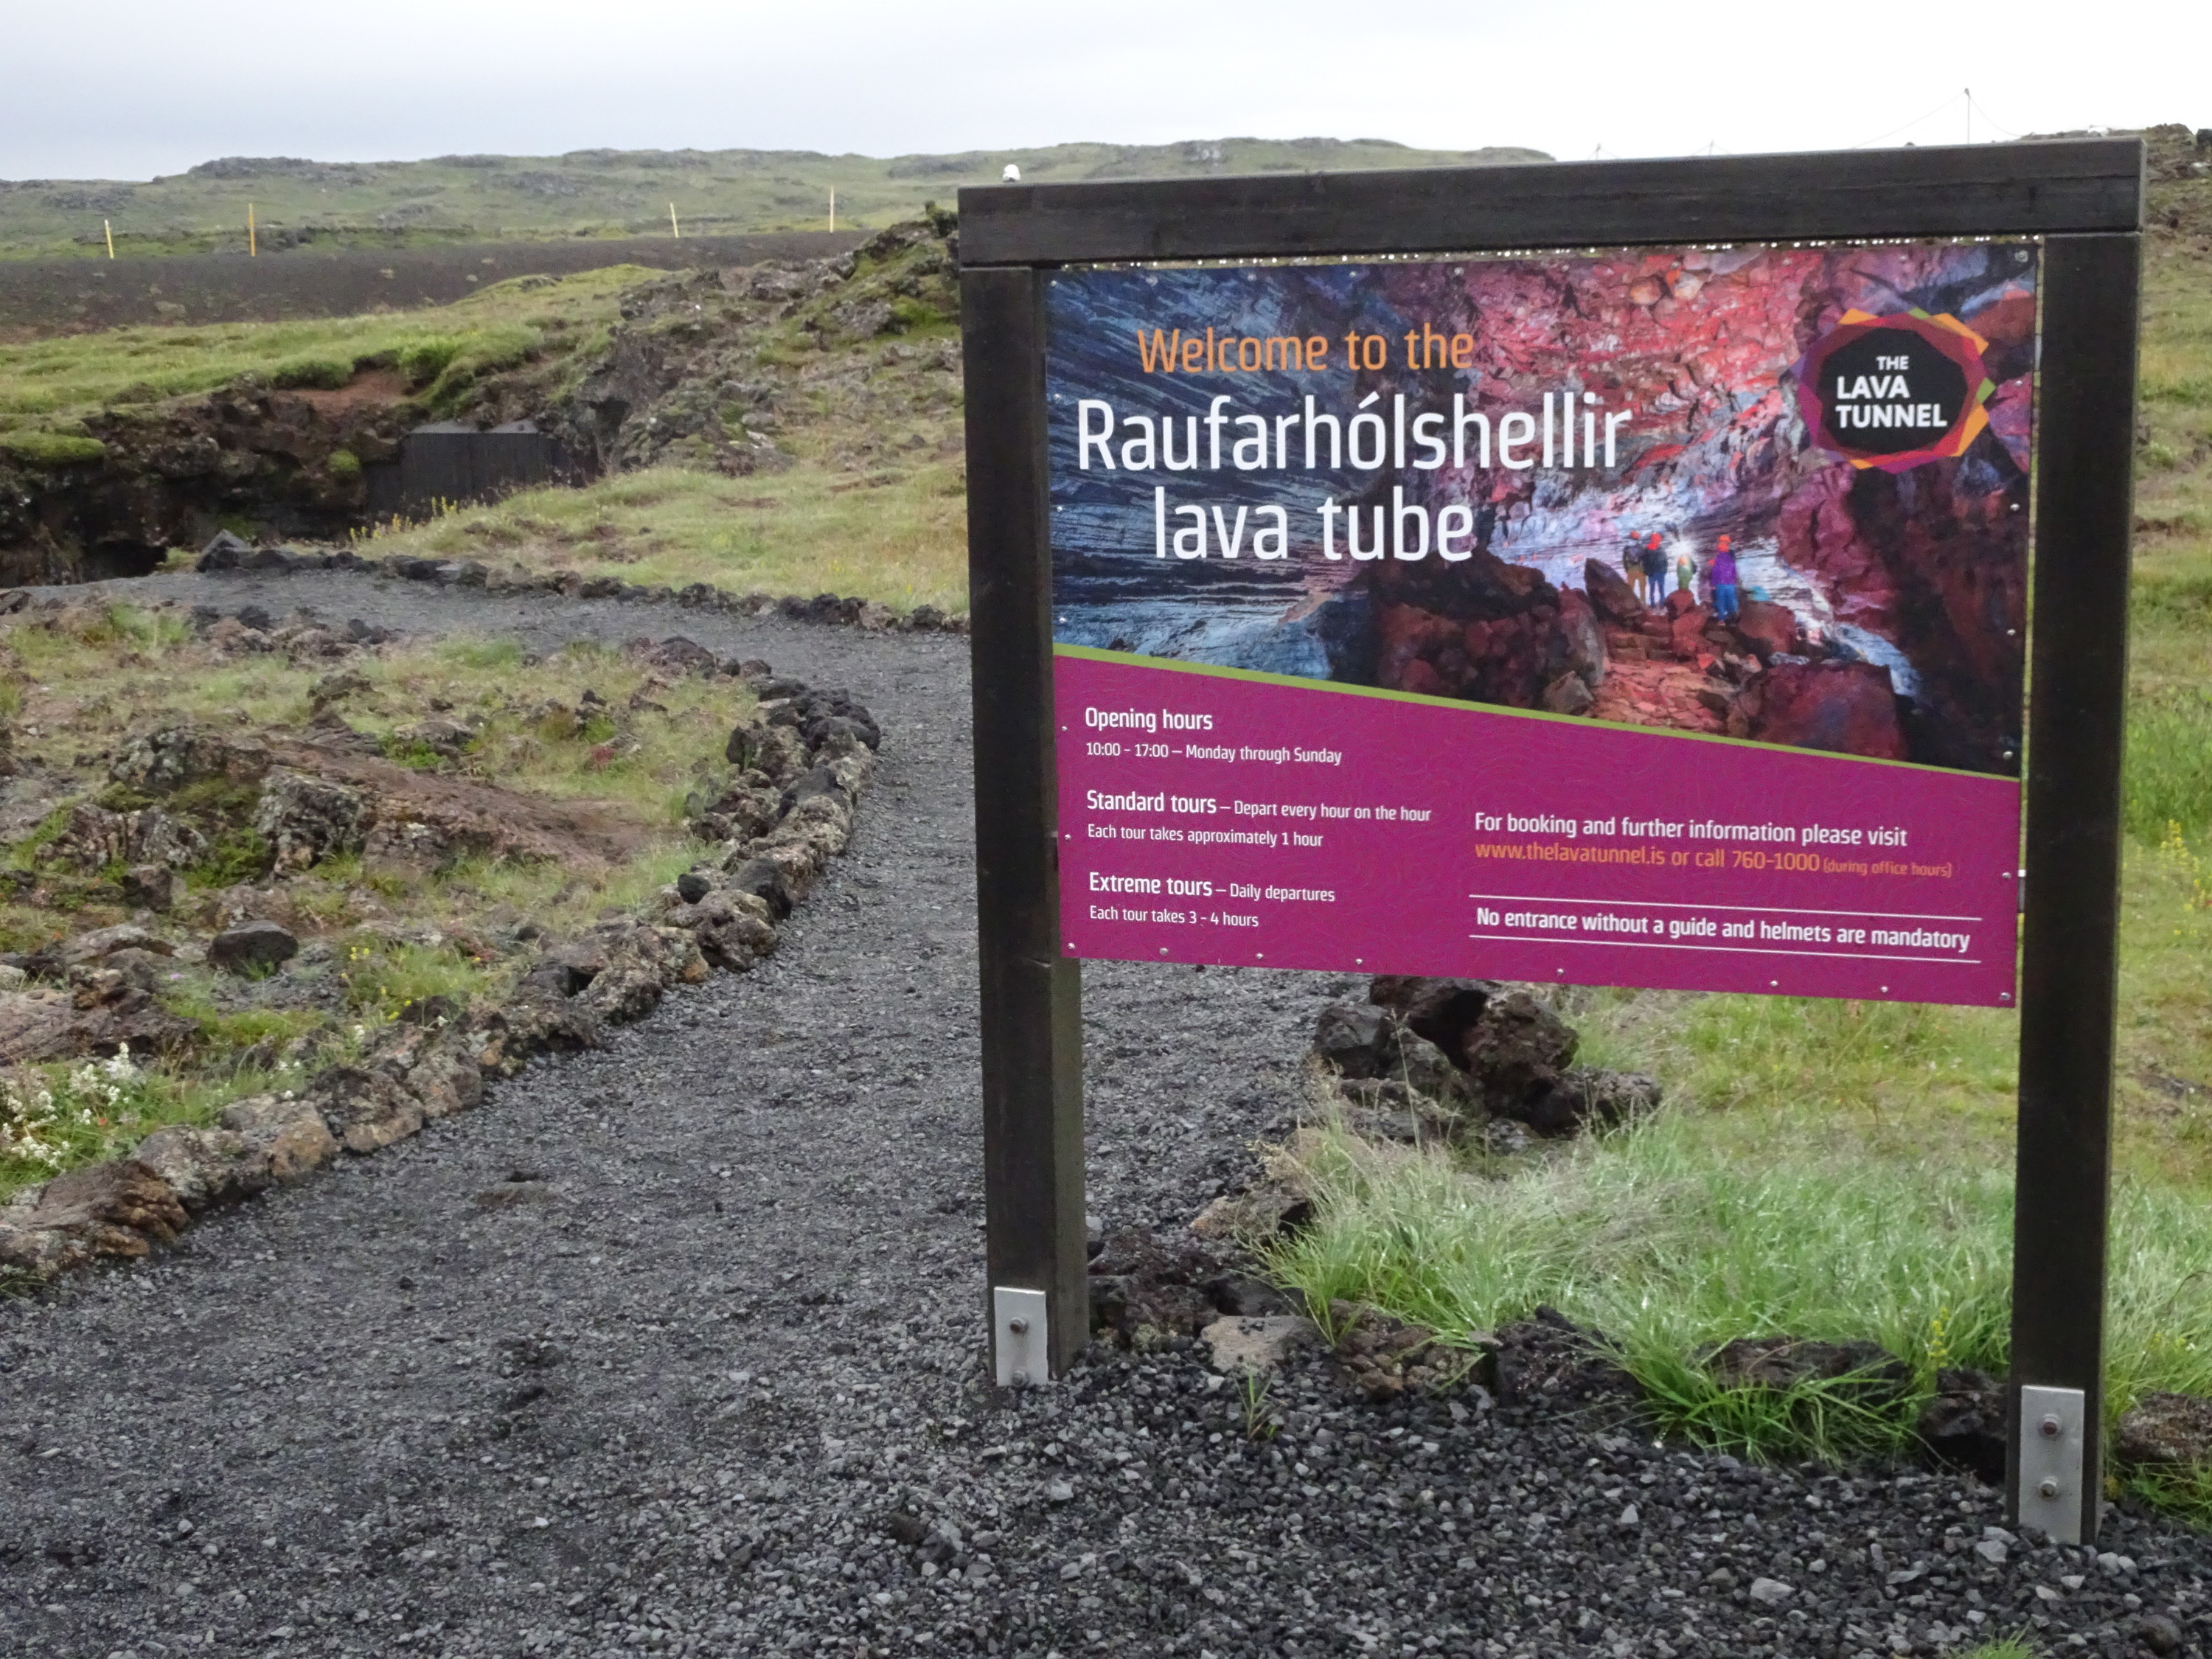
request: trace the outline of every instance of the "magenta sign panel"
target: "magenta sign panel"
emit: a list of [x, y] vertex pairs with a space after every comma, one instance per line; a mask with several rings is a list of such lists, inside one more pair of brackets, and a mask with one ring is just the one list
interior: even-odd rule
[[2007, 1006], [2014, 995], [2027, 551], [2039, 249], [2030, 241], [1067, 270], [1049, 277], [1048, 368], [1064, 948], [1072, 955]]

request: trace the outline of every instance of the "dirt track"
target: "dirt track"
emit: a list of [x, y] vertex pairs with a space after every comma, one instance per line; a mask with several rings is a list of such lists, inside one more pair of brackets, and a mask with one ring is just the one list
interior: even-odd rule
[[[676, 995], [605, 1052], [533, 1067], [479, 1109], [398, 1149], [200, 1227], [166, 1261], [80, 1285], [52, 1306], [1, 1307], [0, 1615], [21, 1653], [94, 1655], [212, 1631], [216, 1651], [384, 1652], [400, 1628], [444, 1621], [443, 1652], [514, 1651], [514, 1637], [574, 1595], [627, 1573], [629, 1519], [647, 1492], [725, 1482], [818, 1482], [827, 1436], [854, 1435], [860, 1399], [897, 1409], [891, 1438], [932, 1440], [927, 1422], [975, 1414], [981, 1279], [965, 641], [724, 619], [616, 604], [504, 601], [337, 577], [252, 581], [159, 577], [118, 587], [284, 611], [297, 604], [404, 628], [461, 624], [517, 635], [535, 646], [676, 632], [860, 696], [884, 724], [883, 763], [854, 842], [758, 971]], [[1305, 977], [1205, 975], [1206, 998], [1186, 1002], [1188, 971], [1129, 976], [1095, 975], [1094, 1212], [1114, 1225], [1187, 1220], [1227, 1159], [1289, 1106], [1287, 1076], [1319, 990]], [[541, 1476], [604, 1497], [568, 1508], [529, 1483]], [[459, 1569], [407, 1572], [400, 1552], [429, 1547]], [[559, 1350], [557, 1364], [515, 1364], [530, 1343]], [[542, 1180], [509, 1204], [512, 1174]]]
[[665, 269], [821, 258], [857, 246], [863, 233], [796, 232], [697, 238], [648, 237], [506, 241], [412, 248], [302, 248], [249, 259], [244, 253], [109, 259], [0, 260], [0, 340], [85, 331], [136, 324], [267, 321], [339, 316], [451, 303], [486, 283], [527, 274], [563, 275], [625, 263]]

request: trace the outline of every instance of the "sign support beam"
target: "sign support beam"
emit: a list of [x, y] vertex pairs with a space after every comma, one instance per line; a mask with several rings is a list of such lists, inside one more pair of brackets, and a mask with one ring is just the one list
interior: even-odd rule
[[[1062, 1374], [1088, 1339], [1079, 965], [1060, 950], [1043, 360], [1042, 279], [1018, 266], [962, 274], [968, 484], [988, 1281], [994, 1310], [1007, 1290], [1042, 1292], [1045, 1308], [1043, 1349], [1052, 1376]], [[1027, 1368], [1037, 1345], [1033, 1317], [1020, 1332], [1004, 1328], [995, 1310], [990, 1318], [994, 1374], [1043, 1382]]]
[[[2103, 1347], [2112, 1137], [2112, 1079], [2117, 989], [2122, 785], [2140, 237], [2125, 234], [2051, 236], [2045, 251], [2025, 812], [2026, 899], [2022, 939], [2008, 1509], [2014, 1521], [2052, 1515], [2051, 1535], [2073, 1543], [2094, 1539], [2100, 1518]], [[2054, 1500], [2042, 1493], [2042, 1462], [2022, 1446], [2043, 1427], [2021, 1404], [2022, 1389], [2079, 1390], [2082, 1402], [2079, 1486]], [[2053, 1504], [2064, 1504], [2074, 1529], [2067, 1537]]]

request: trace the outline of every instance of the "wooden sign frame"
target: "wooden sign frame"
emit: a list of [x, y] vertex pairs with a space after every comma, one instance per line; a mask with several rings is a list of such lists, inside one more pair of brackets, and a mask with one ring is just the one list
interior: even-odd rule
[[[991, 1330], [1001, 1381], [1016, 1350], [1060, 1374], [1088, 1340], [1079, 963], [1063, 956], [1059, 890], [1045, 383], [1045, 273], [1066, 264], [1304, 256], [1380, 256], [1692, 243], [2032, 236], [2044, 240], [2024, 809], [2020, 1069], [2012, 1333], [2010, 1512], [2044, 1516], [2053, 1536], [2094, 1537], [2103, 1482], [2099, 1458], [2109, 1190], [2132, 459], [2144, 162], [2139, 140], [2100, 139], [1871, 152], [969, 188], [959, 194], [970, 565], [981, 1048], [989, 1287], [1042, 1292], [1046, 1329]], [[2021, 1387], [2080, 1392], [2079, 1483], [2022, 1504], [2021, 1434]]]

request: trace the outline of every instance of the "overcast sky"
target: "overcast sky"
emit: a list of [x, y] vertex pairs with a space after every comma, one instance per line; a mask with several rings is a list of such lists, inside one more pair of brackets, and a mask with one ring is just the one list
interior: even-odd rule
[[1876, 9], [1733, 0], [1657, 5], [1644, 0], [1470, 0], [1462, 4], [1276, 0], [1230, 6], [1200, 0], [832, 1], [383, 0], [379, 5], [301, 5], [297, 0], [104, 0], [94, 8], [0, 0], [0, 178], [144, 178], [227, 154], [376, 161], [461, 152], [550, 154], [583, 147], [799, 149], [884, 155], [1095, 141], [1146, 143], [1222, 136], [1385, 137], [1431, 148], [1532, 145], [1561, 158], [1850, 147], [1880, 142], [1957, 143], [1968, 137], [1966, 87], [1979, 104], [1972, 137], [2176, 121], [2212, 126], [2212, 31], [2202, 0], [2128, 0]]

